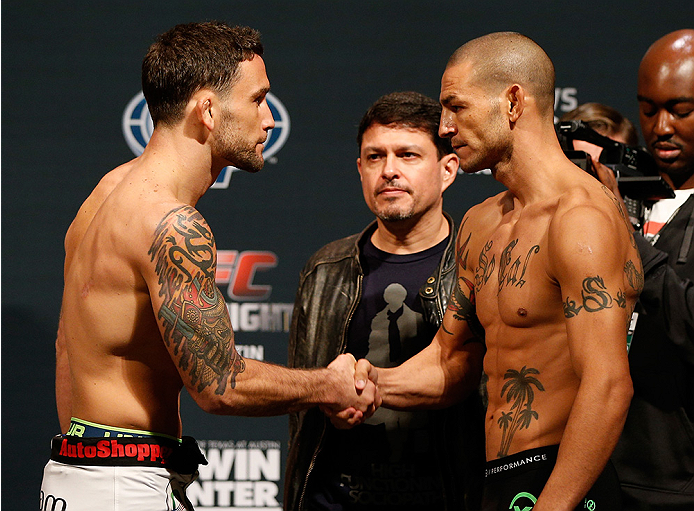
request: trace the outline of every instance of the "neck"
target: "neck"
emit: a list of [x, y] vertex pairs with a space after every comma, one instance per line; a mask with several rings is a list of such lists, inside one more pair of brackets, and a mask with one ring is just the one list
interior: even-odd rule
[[513, 146], [507, 158], [493, 166], [492, 171], [495, 179], [505, 186], [524, 205], [544, 200], [561, 192], [566, 184], [566, 179], [580, 171], [566, 156], [560, 146], [553, 128], [544, 128], [536, 125], [526, 131], [520, 126], [514, 134]]
[[174, 128], [162, 128], [153, 132], [150, 140], [140, 158], [143, 167], [153, 174], [153, 178], [157, 184], [167, 190], [179, 201], [194, 206], [203, 194], [207, 191], [221, 171], [222, 166], [213, 164], [210, 152], [204, 144], [200, 144], [196, 139], [185, 136], [181, 131]]
[[436, 245], [448, 236], [450, 232], [450, 225], [440, 210], [435, 214], [425, 215], [420, 218], [389, 222], [377, 218], [377, 228], [371, 238], [372, 244], [382, 251], [394, 254], [407, 254], [420, 252]]

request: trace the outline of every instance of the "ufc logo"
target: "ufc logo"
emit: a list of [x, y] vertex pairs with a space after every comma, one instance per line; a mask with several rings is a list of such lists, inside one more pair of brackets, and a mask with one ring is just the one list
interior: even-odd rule
[[239, 301], [261, 301], [269, 297], [273, 286], [253, 284], [256, 272], [276, 267], [279, 259], [273, 252], [265, 251], [246, 251], [240, 252], [236, 250], [218, 250], [217, 257], [216, 284], [221, 287], [228, 283], [227, 294], [231, 299]]

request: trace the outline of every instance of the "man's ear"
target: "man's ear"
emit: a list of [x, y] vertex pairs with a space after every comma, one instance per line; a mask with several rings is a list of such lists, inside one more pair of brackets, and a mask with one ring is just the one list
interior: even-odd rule
[[518, 84], [514, 84], [506, 90], [505, 99], [508, 108], [507, 113], [510, 122], [513, 123], [517, 122], [524, 110], [526, 103], [526, 97], [525, 92], [522, 86]]
[[214, 129], [216, 119], [219, 114], [218, 103], [216, 95], [210, 91], [204, 89], [197, 92], [193, 98], [194, 104], [193, 106], [195, 115], [198, 121], [211, 131]]
[[445, 154], [440, 160], [439, 163], [442, 167], [443, 173], [443, 187], [442, 192], [446, 190], [454, 181], [458, 173], [459, 165], [460, 165], [459, 158], [455, 153]]
[[360, 177], [360, 182], [362, 179], [362, 172], [361, 159], [359, 156], [356, 161], [357, 165], [358, 172]]

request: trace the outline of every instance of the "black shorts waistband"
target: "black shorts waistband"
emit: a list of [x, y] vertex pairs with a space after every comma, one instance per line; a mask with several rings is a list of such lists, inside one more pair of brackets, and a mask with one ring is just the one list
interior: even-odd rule
[[553, 467], [556, 462], [559, 445], [551, 445], [524, 451], [505, 457], [495, 460], [487, 462], [485, 468], [485, 475], [486, 479], [501, 477], [511, 476], [523, 471], [537, 469], [548, 466]]
[[183, 437], [180, 442], [176, 439], [156, 436], [148, 437], [123, 437], [115, 438], [93, 437], [79, 437], [60, 435], [53, 437], [51, 444], [51, 460], [72, 465], [97, 466], [136, 466], [161, 467], [173, 470], [182, 474], [192, 474], [197, 470], [198, 464], [208, 464], [193, 437]]

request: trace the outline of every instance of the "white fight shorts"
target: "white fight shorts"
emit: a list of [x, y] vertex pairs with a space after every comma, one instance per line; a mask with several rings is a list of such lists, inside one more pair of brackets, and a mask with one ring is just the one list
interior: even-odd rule
[[193, 509], [185, 495], [185, 488], [195, 479], [195, 475], [181, 475], [165, 468], [129, 466], [85, 466], [65, 464], [51, 460], [45, 465], [40, 497], [40, 511], [187, 511]]
[[126, 437], [119, 431], [116, 436], [99, 425], [73, 419], [73, 423], [86, 424], [88, 433], [96, 434], [92, 437], [65, 435], [58, 435], [52, 439], [50, 460], [45, 467], [40, 496], [40, 511], [192, 511], [193, 507], [185, 495], [185, 490], [197, 477], [198, 464], [207, 464], [194, 439], [185, 436], [182, 440], [150, 434], [134, 437]]

